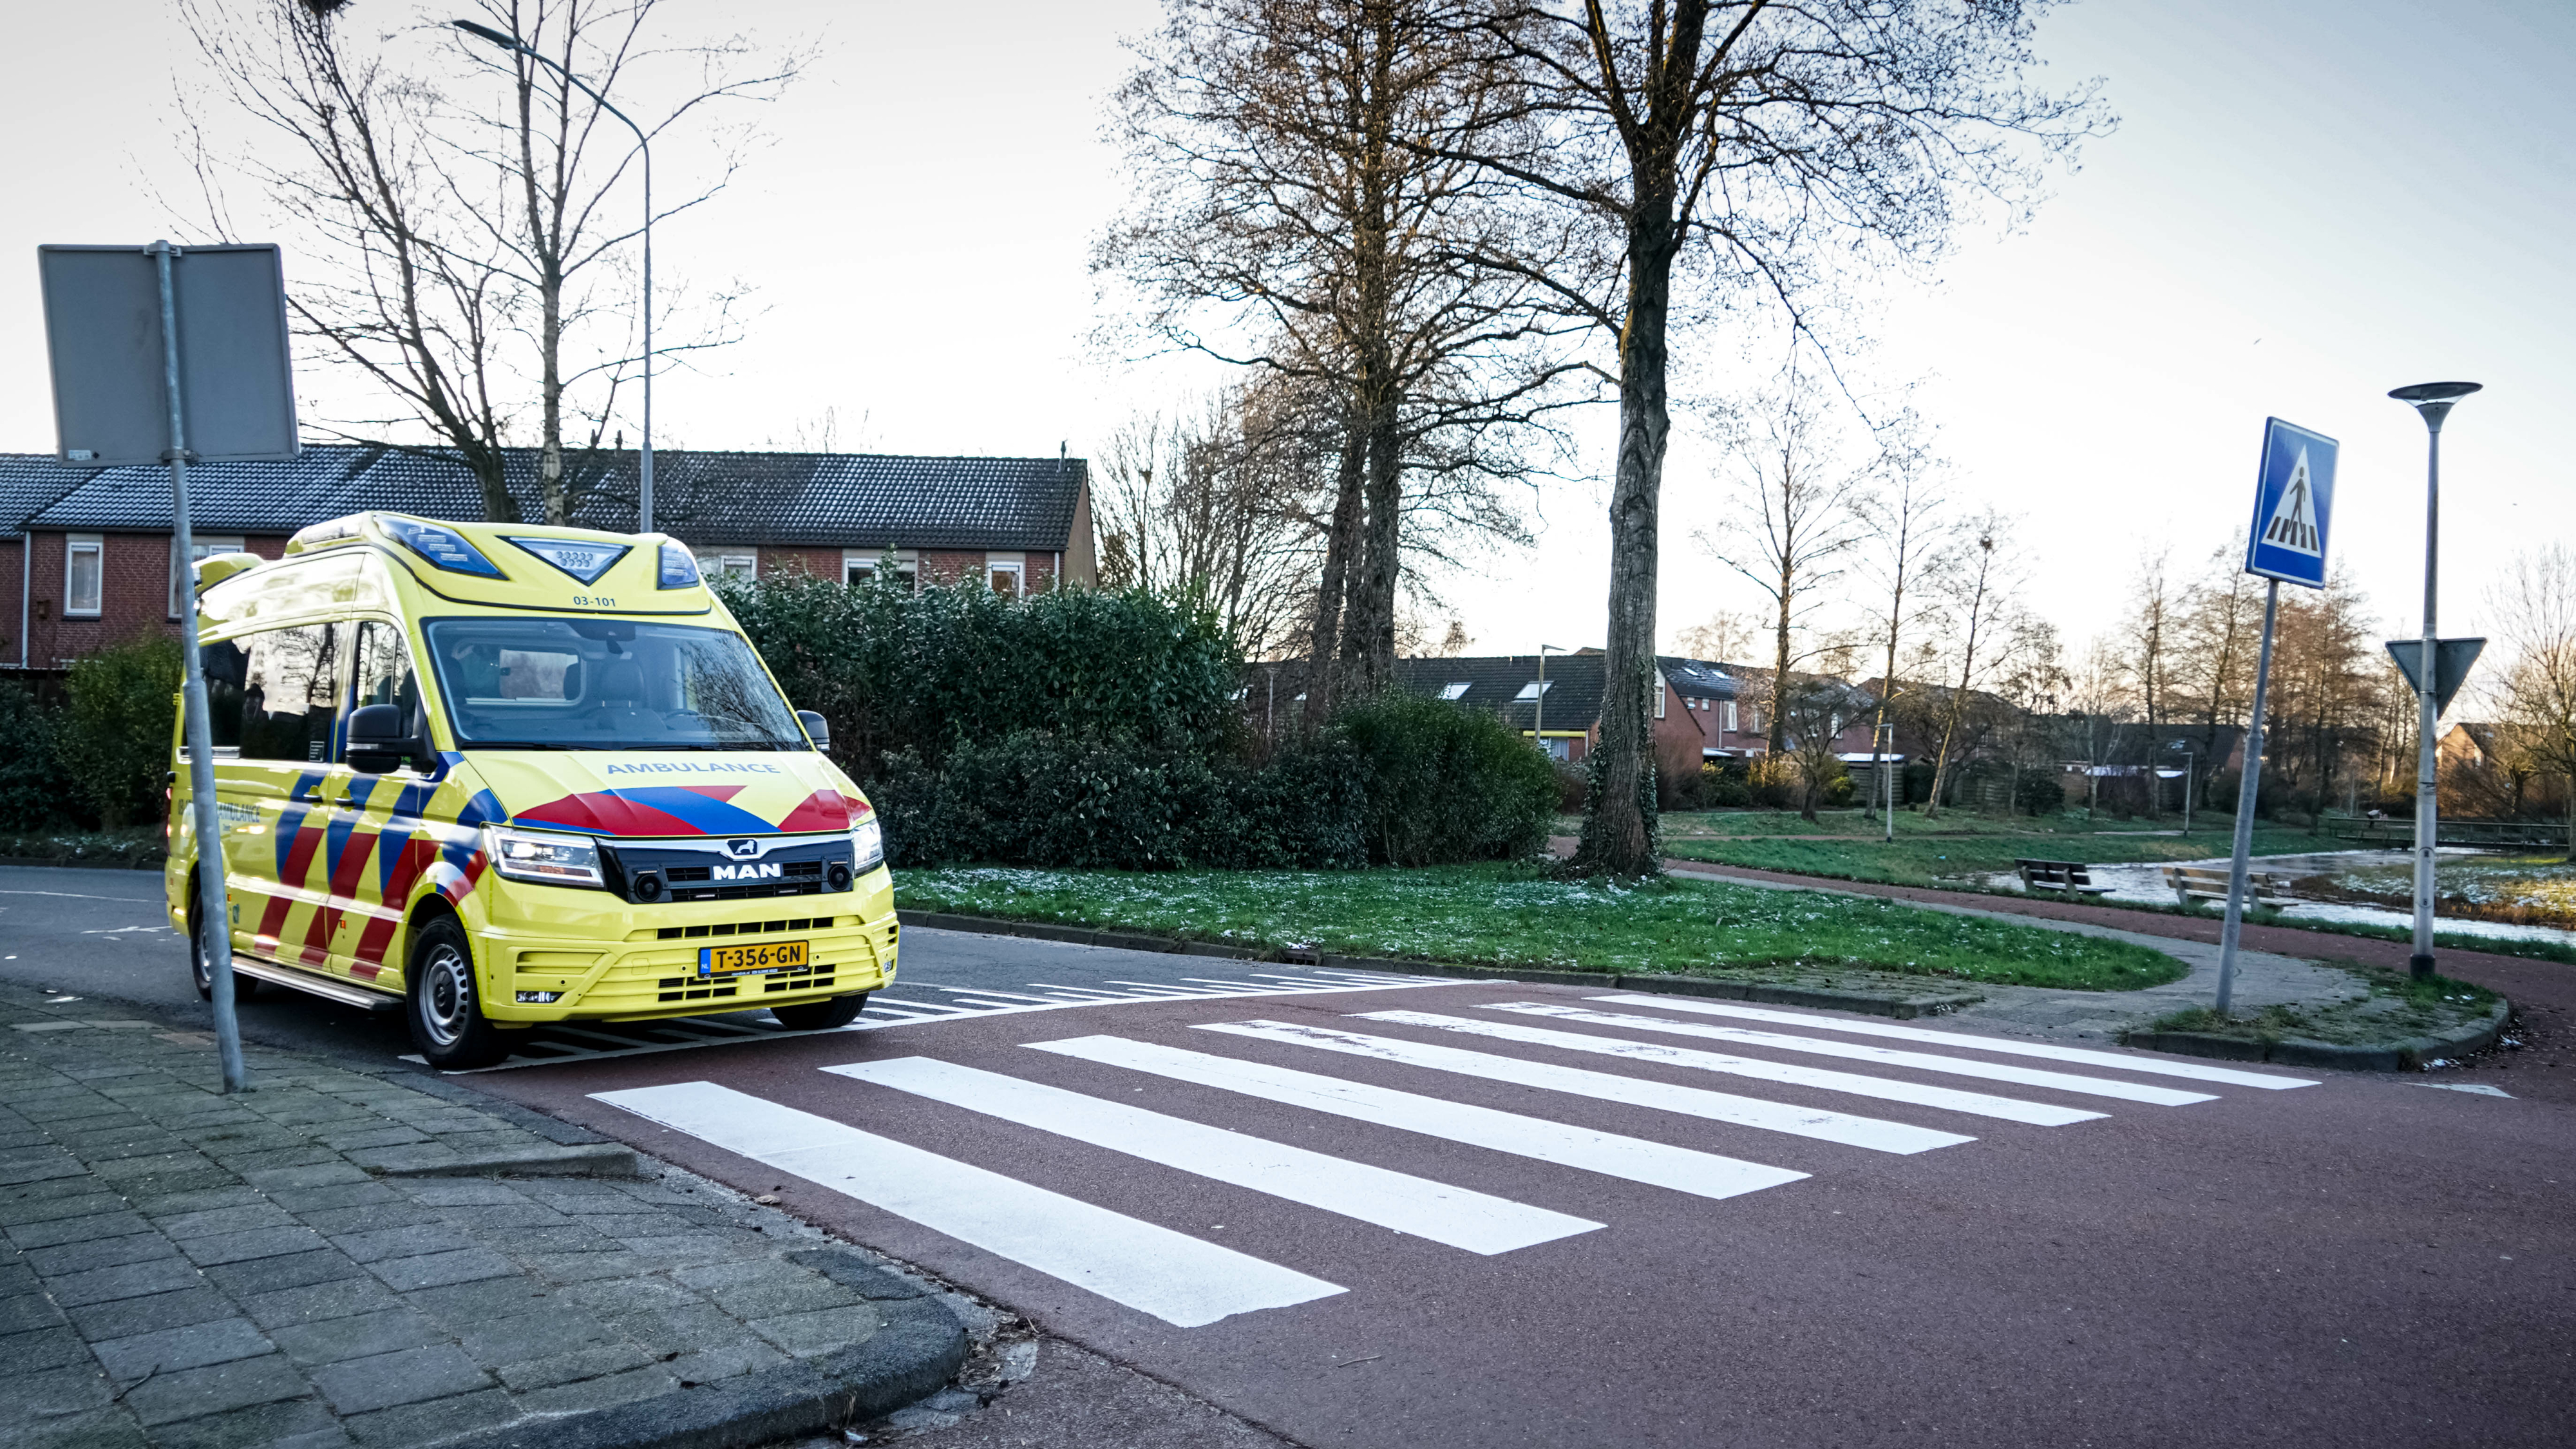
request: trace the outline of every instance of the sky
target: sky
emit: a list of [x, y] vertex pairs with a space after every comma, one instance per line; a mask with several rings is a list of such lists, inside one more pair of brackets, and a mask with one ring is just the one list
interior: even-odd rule
[[[2051, 86], [2098, 76], [2121, 124], [2061, 172], [2026, 231], [1965, 227], [1933, 285], [1887, 278], [1853, 367], [1867, 387], [1915, 384], [1965, 506], [1991, 501], [2013, 513], [2031, 601], [2072, 642], [2117, 627], [2142, 556], [2160, 549], [2193, 568], [2247, 519], [2264, 418], [2278, 415], [2343, 443], [2332, 551], [2396, 635], [2416, 632], [2424, 537], [2424, 429], [2388, 388], [2449, 377], [2485, 383], [2445, 429], [2442, 632], [2482, 632], [2495, 573], [2517, 550], [2576, 537], [2576, 478], [2562, 451], [2576, 391], [2576, 85], [2576, 7], [2559, 0], [2162, 0], [2152, 5], [2094, 0], [2053, 11], [2037, 35]], [[752, 448], [816, 441], [828, 412], [836, 446], [899, 452], [1085, 456], [1135, 411], [1173, 406], [1211, 370], [1107, 356], [1091, 339], [1104, 317], [1088, 251], [1126, 192], [1102, 127], [1105, 97], [1131, 62], [1119, 42], [1155, 23], [1156, 0], [999, 0], [976, 7], [785, 0], [759, 7], [667, 0], [675, 28], [817, 45], [815, 62], [780, 102], [747, 113], [771, 138], [724, 196], [656, 229], [656, 267], [666, 279], [750, 282], [754, 311], [743, 343], [656, 388], [663, 445]], [[1, 208], [0, 339], [0, 451], [54, 448], [33, 262], [37, 243], [139, 241], [186, 230], [162, 198], [185, 194], [171, 97], [204, 77], [175, 7], [163, 0], [96, 0], [19, 17], [12, 85], [0, 93], [10, 207]], [[1536, 545], [1485, 552], [1432, 584], [1482, 653], [1601, 643], [1608, 558], [1604, 483], [1579, 476], [1527, 497]], [[1684, 419], [1665, 470], [1663, 632], [1759, 601], [1690, 542], [1729, 507], [1705, 438]], [[349, 14], [388, 31], [447, 12], [406, 0], [359, 0]], [[1604, 467], [1616, 414], [1606, 405], [1576, 416], [1588, 470]], [[307, 364], [298, 373], [308, 415], [346, 397], [347, 379]], [[1681, 342], [1715, 358], [1732, 344], [1713, 334]]]

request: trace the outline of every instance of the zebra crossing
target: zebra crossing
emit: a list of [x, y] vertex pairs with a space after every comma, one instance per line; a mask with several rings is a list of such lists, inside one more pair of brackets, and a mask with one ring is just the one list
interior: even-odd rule
[[[2312, 1079], [2019, 1040], [1681, 998], [1605, 995], [1572, 1001], [1478, 1000], [1445, 1010], [1354, 1010], [1329, 1024], [1259, 1019], [1188, 1021], [1178, 1043], [1105, 1033], [1019, 1043], [1034, 1056], [1003, 1071], [918, 1054], [821, 1066], [821, 1073], [1128, 1162], [1143, 1162], [1312, 1211], [1314, 1238], [1232, 1245], [1013, 1177], [1006, 1162], [952, 1156], [709, 1081], [592, 1092], [593, 1099], [837, 1193], [1183, 1329], [1351, 1292], [1311, 1271], [1338, 1222], [1366, 1224], [1488, 1259], [1557, 1243], [1577, 1246], [1615, 1225], [1616, 1212], [1592, 1206], [1596, 1219], [1336, 1153], [1306, 1113], [1606, 1177], [1712, 1204], [1856, 1168], [1871, 1159], [1971, 1148], [1980, 1132], [2079, 1127], [2123, 1112], [2172, 1110], [2220, 1102], [2236, 1089], [2267, 1093], [2318, 1085]], [[1156, 1084], [1175, 1094], [1206, 1087], [1251, 1111], [1279, 1107], [1314, 1146], [1281, 1141], [1280, 1114], [1265, 1110], [1269, 1136], [1158, 1109]], [[1526, 1088], [1544, 1115], [1456, 1099], [1476, 1082]], [[1097, 1071], [1072, 1086], [1049, 1080], [1051, 1061], [1117, 1069], [1125, 1097], [1102, 1095]], [[1755, 1095], [1761, 1083], [1849, 1099], [1856, 1112]], [[1644, 1135], [1589, 1126], [1581, 1118], [1608, 1109], [1672, 1129]], [[849, 1115], [903, 1122], [874, 1094], [828, 1099]], [[2084, 1101], [2082, 1105], [1918, 1079], [1966, 1078]], [[1797, 1154], [1798, 1169], [1763, 1161], [1766, 1141]], [[1668, 1079], [1682, 1074], [1749, 1092]]]
[[[1180, 977], [1164, 982], [1108, 980], [1117, 990], [1029, 981], [1025, 992], [907, 980], [901, 998], [875, 993], [855, 1023], [805, 1032], [787, 1027], [762, 1010], [628, 1022], [551, 1022], [532, 1027], [513, 1042], [511, 1058], [474, 1072], [504, 1071], [587, 1060], [636, 1056], [738, 1043], [1095, 1006], [1177, 1000], [1240, 998], [1413, 988], [1454, 983], [1444, 980], [1365, 971], [1320, 968], [1289, 972], [1245, 972], [1244, 978]], [[424, 1057], [406, 1053], [401, 1060], [426, 1066]]]

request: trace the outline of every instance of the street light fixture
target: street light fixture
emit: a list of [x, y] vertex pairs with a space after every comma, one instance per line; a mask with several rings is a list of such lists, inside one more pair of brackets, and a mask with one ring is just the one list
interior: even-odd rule
[[2388, 396], [2415, 407], [2428, 429], [2427, 515], [2421, 645], [2417, 671], [2419, 730], [2413, 890], [2413, 947], [2409, 962], [2410, 977], [2421, 981], [2434, 975], [2434, 865], [2437, 834], [2437, 786], [2438, 646], [2436, 635], [2439, 481], [2439, 446], [2443, 423], [2457, 400], [2482, 389], [2481, 383], [2451, 381], [2412, 385], [2392, 390]]
[[452, 27], [544, 65], [635, 132], [642, 157], [643, 215], [642, 238], [642, 363], [643, 367], [642, 436], [639, 458], [639, 503], [637, 532], [652, 532], [655, 505], [652, 431], [653, 345], [653, 297], [651, 227], [653, 219], [649, 138], [645, 131], [586, 82], [511, 34], [467, 20], [451, 20]]

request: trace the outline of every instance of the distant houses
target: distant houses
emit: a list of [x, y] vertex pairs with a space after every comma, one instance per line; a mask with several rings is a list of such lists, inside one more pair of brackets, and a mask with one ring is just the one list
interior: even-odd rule
[[[657, 528], [689, 544], [708, 573], [771, 574], [790, 572], [851, 581], [883, 573], [914, 582], [973, 579], [1010, 594], [1096, 582], [1089, 470], [1083, 459], [667, 451], [656, 454]], [[75, 468], [46, 455], [0, 454], [0, 667], [48, 669], [125, 640], [175, 631], [188, 574], [174, 547], [169, 479], [161, 467]], [[480, 486], [459, 461], [438, 451], [319, 444], [288, 462], [202, 464], [190, 470], [197, 554], [242, 550], [277, 558], [289, 537], [306, 526], [359, 511], [389, 510], [436, 518], [482, 518]], [[581, 526], [626, 531], [635, 527], [634, 455], [620, 452], [582, 459], [586, 496], [573, 518]], [[505, 468], [524, 520], [539, 520], [534, 449], [510, 449]]]

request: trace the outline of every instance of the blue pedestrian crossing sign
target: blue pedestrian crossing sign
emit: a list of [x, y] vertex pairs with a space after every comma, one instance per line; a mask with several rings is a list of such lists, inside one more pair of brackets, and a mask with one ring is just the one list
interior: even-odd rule
[[2326, 551], [2331, 517], [2338, 446], [2336, 440], [2272, 417], [2267, 423], [2245, 572], [2321, 590], [2326, 584]]

